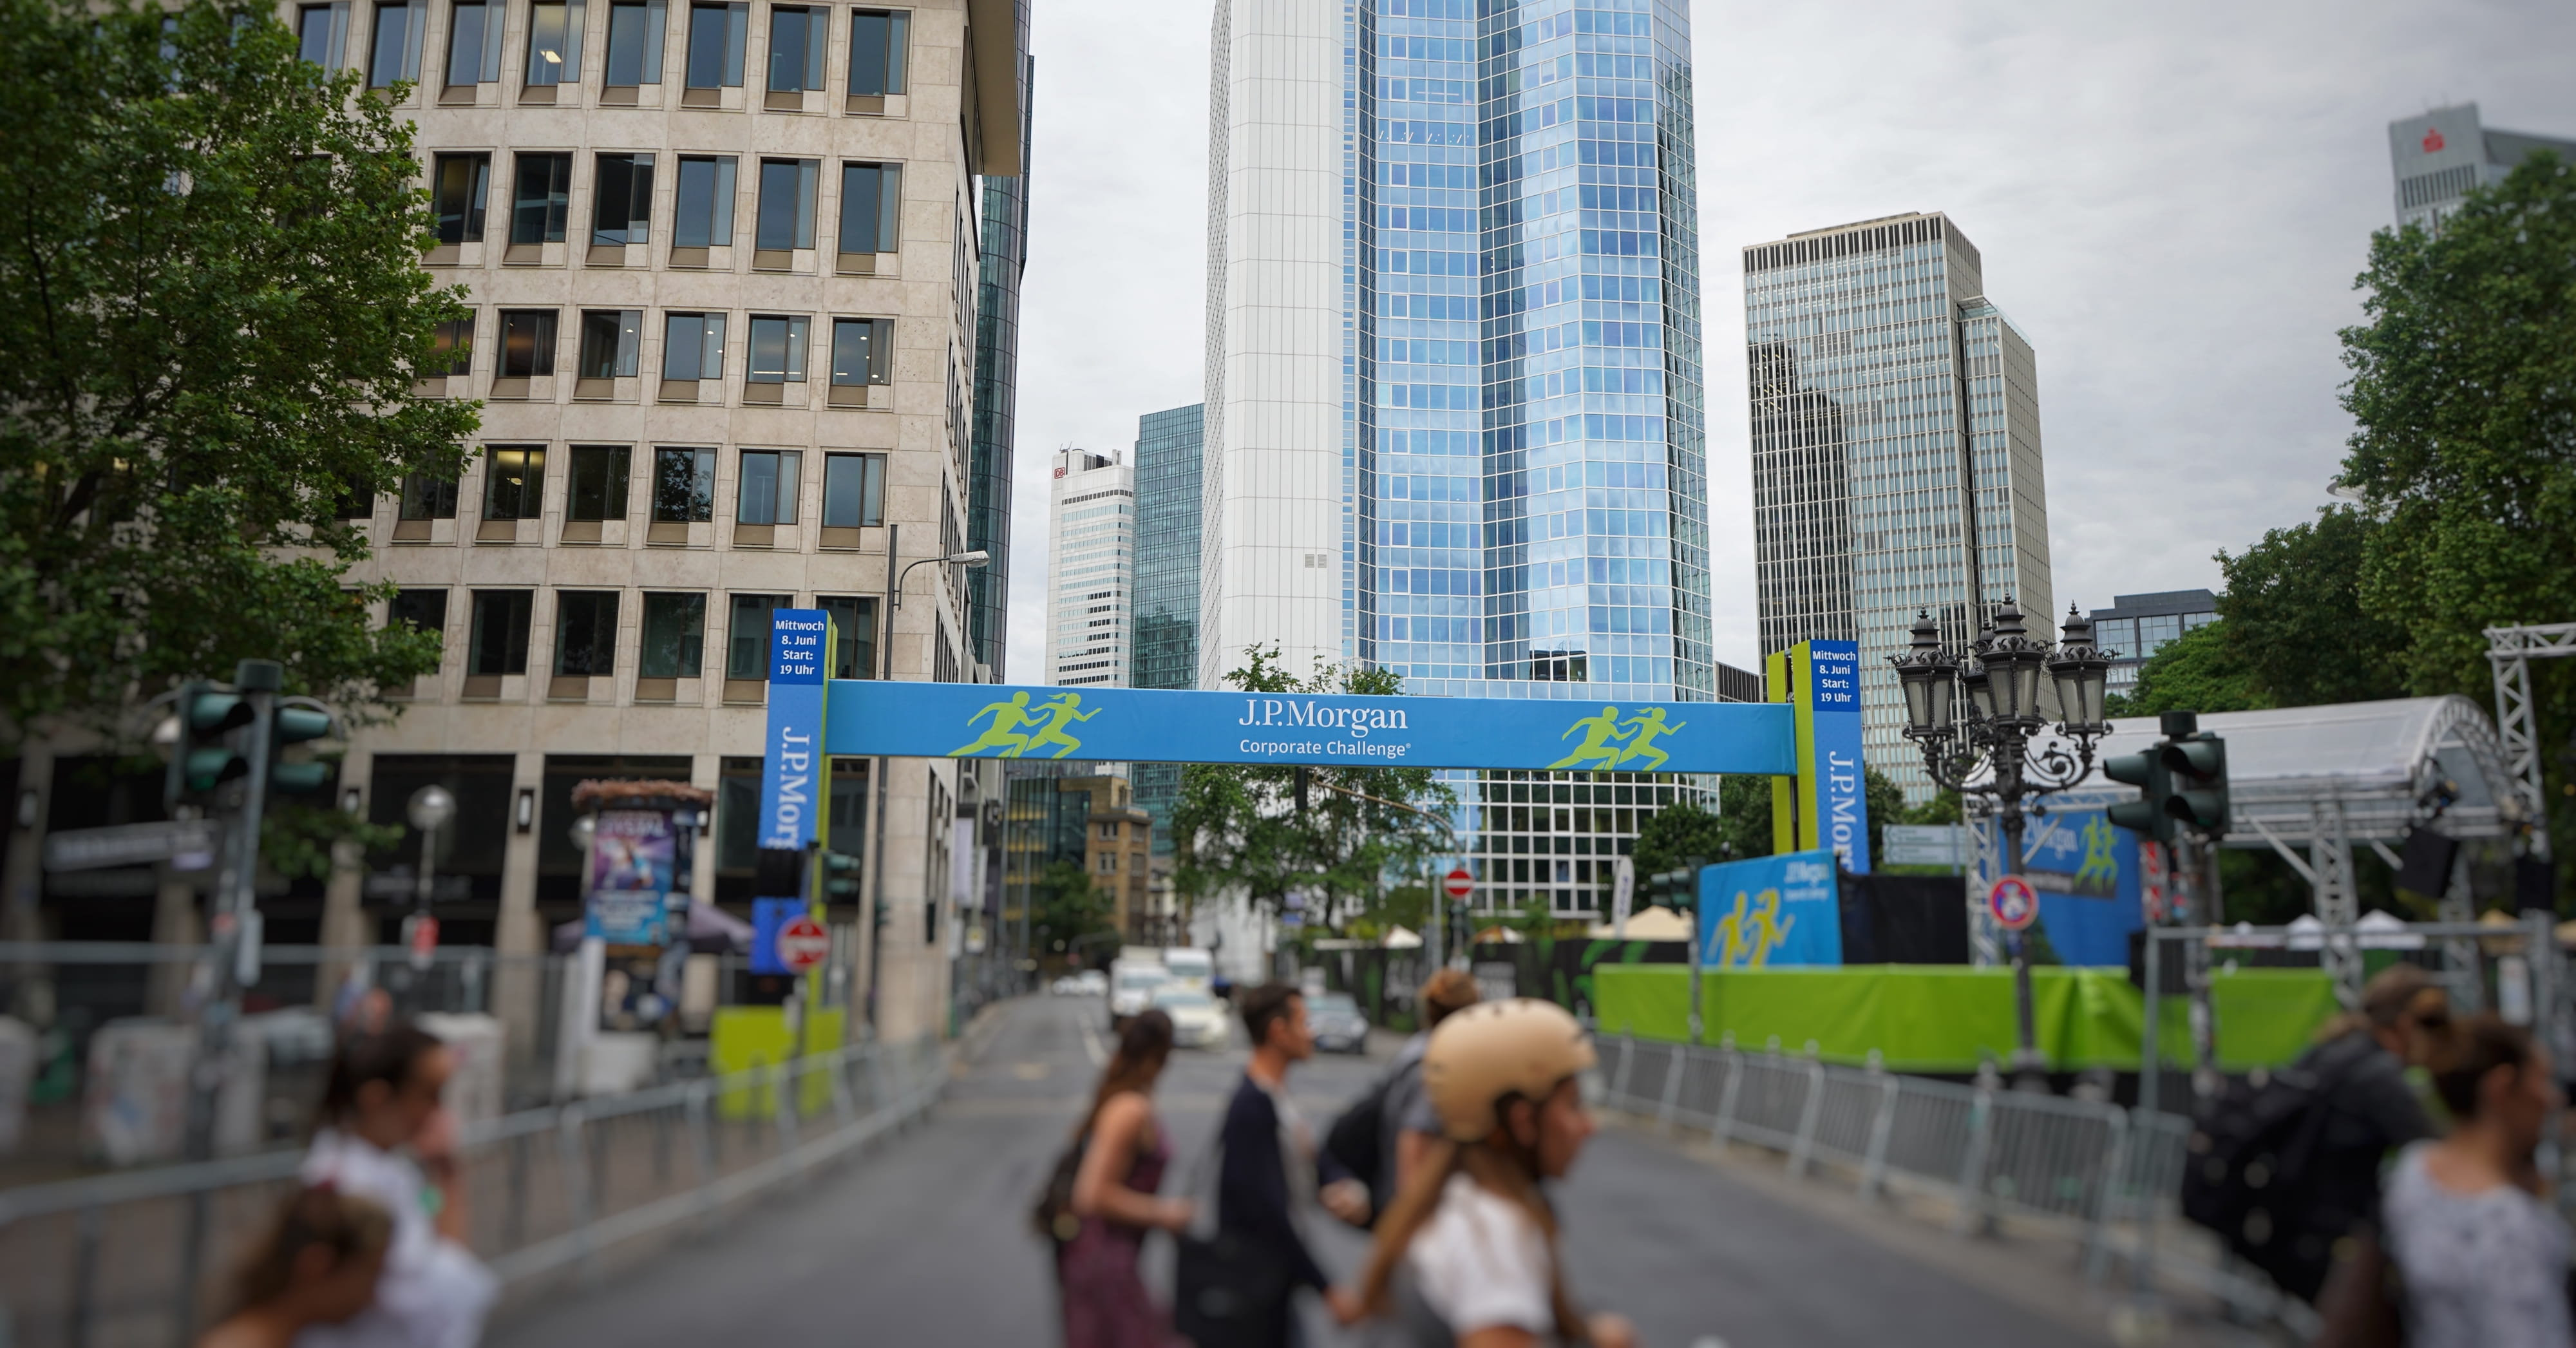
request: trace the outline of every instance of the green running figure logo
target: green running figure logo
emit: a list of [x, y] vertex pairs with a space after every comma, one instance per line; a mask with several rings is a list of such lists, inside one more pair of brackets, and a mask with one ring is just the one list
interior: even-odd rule
[[2075, 877], [2077, 884], [2091, 893], [2097, 886], [2100, 893], [2116, 894], [2119, 880], [2119, 866], [2115, 849], [2117, 838], [2113, 827], [2103, 815], [2096, 814], [2088, 818], [2083, 830], [2084, 859]]
[[1687, 726], [1687, 722], [1667, 723], [1665, 708], [1651, 707], [1624, 722], [1617, 706], [1603, 706], [1599, 715], [1579, 719], [1560, 734], [1560, 741], [1582, 731], [1584, 736], [1572, 753], [1550, 765], [1550, 769], [1627, 769], [1629, 764], [1639, 764], [1635, 771], [1658, 771], [1668, 760], [1669, 754], [1653, 746], [1653, 740], [1679, 732]]
[[[1028, 690], [1016, 691], [1009, 700], [990, 703], [968, 718], [968, 728], [989, 715], [993, 719], [976, 740], [949, 752], [948, 757], [989, 756], [1016, 759], [1050, 746], [1060, 746], [1054, 754], [1045, 756], [1060, 760], [1081, 749], [1081, 741], [1067, 733], [1067, 727], [1100, 714], [1100, 709], [1079, 712], [1080, 693], [1061, 693], [1031, 710]], [[1035, 727], [1021, 734], [1022, 727]]]

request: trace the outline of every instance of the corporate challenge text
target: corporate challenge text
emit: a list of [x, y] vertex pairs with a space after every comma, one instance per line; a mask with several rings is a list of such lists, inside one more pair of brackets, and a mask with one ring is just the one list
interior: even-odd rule
[[1409, 727], [1405, 710], [1370, 706], [1340, 707], [1286, 699], [1247, 699], [1245, 714], [1237, 724], [1244, 726], [1291, 726], [1346, 730], [1354, 742], [1329, 741], [1313, 742], [1259, 740], [1248, 738], [1239, 741], [1238, 752], [1265, 756], [1318, 754], [1394, 758], [1406, 757], [1410, 744], [1367, 741], [1370, 730], [1407, 731]]

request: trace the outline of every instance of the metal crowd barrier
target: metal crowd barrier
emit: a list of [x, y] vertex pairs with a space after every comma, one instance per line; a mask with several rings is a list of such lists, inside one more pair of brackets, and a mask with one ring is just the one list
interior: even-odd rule
[[[613, 1245], [684, 1223], [714, 1223], [726, 1209], [903, 1126], [929, 1109], [946, 1079], [949, 1047], [925, 1040], [902, 1046], [865, 1045], [738, 1073], [500, 1116], [467, 1129], [462, 1156], [473, 1248], [507, 1284], [522, 1284], [562, 1270], [589, 1270]], [[289, 1151], [0, 1190], [0, 1343], [13, 1348], [100, 1348], [104, 1345], [185, 1345], [224, 1302], [224, 1278], [294, 1184], [302, 1153]]]
[[1869, 1200], [1899, 1189], [1950, 1201], [1960, 1234], [1984, 1232], [2006, 1217], [2053, 1225], [2075, 1240], [2086, 1276], [2098, 1283], [2119, 1259], [2141, 1278], [2160, 1274], [2220, 1298], [2244, 1315], [2280, 1321], [2297, 1332], [2313, 1326], [2306, 1307], [2220, 1264], [2177, 1257], [2173, 1227], [2190, 1120], [2130, 1110], [2111, 1103], [2013, 1091], [1998, 1084], [1963, 1084], [1823, 1063], [1810, 1042], [1805, 1053], [1687, 1045], [1622, 1036], [1608, 1041], [1600, 1074], [1601, 1104], [1650, 1122], [1668, 1135], [1697, 1135], [1720, 1147], [1747, 1143], [1782, 1154], [1794, 1177], [1835, 1166]]

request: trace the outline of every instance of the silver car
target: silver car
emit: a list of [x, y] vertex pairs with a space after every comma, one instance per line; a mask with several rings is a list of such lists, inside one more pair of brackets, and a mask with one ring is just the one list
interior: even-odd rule
[[1308, 1018], [1318, 1050], [1365, 1054], [1369, 1024], [1350, 996], [1342, 993], [1323, 993], [1310, 1000], [1308, 1008]]

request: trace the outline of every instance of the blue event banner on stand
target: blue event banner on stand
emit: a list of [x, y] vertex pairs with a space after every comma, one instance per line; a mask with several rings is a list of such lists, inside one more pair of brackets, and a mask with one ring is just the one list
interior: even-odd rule
[[[1287, 694], [834, 680], [825, 753], [850, 756], [1043, 758], [1103, 761], [1308, 764], [1337, 767], [1413, 767], [1714, 773], [1785, 775], [1797, 772], [1792, 711], [1785, 705], [1705, 702], [1677, 703]], [[773, 679], [771, 762], [781, 751], [778, 699], [785, 690]], [[765, 784], [763, 846], [776, 818]]]
[[757, 839], [760, 848], [801, 851], [818, 838], [824, 803], [828, 798], [827, 762], [823, 748], [832, 631], [830, 615], [819, 609], [772, 609], [771, 663]]
[[1823, 844], [1843, 858], [1844, 867], [1856, 874], [1868, 874], [1872, 869], [1863, 768], [1863, 742], [1857, 642], [1819, 640], [1810, 643], [1812, 682], [1812, 737], [1816, 768], [1816, 795]]
[[2144, 924], [2138, 835], [2110, 823], [2103, 808], [2058, 808], [2027, 826], [2023, 875], [2040, 897], [2040, 923], [2060, 961], [2067, 965], [2119, 966], [2128, 963], [2128, 937]]
[[1840, 966], [1843, 962], [1836, 855], [1830, 850], [1819, 849], [1706, 867], [1700, 871], [1698, 904], [1702, 967], [1722, 969]]

